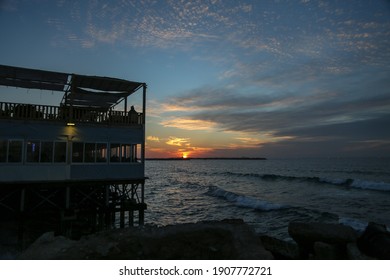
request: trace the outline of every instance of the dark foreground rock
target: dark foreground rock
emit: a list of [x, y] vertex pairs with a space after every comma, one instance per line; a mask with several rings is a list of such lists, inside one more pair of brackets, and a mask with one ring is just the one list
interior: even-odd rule
[[347, 226], [339, 224], [315, 223], [311, 223], [291, 222], [289, 225], [288, 231], [290, 235], [297, 243], [299, 245], [301, 258], [308, 258], [313, 255], [319, 259], [346, 259], [347, 257], [346, 248], [347, 244], [357, 242], [358, 234], [355, 230]]
[[384, 259], [389, 260], [390, 258], [390, 232], [387, 231], [386, 226], [374, 223], [369, 223], [367, 227], [363, 233], [359, 238], [357, 242], [358, 248], [367, 255], [374, 258], [380, 259]]
[[390, 259], [390, 235], [385, 226], [370, 223], [363, 234], [356, 231], [350, 227], [338, 224], [316, 223], [301, 223], [293, 222], [289, 224], [289, 233], [294, 241], [281, 240], [267, 235], [257, 236], [251, 227], [240, 220], [222, 220], [224, 221], [203, 222], [162, 227], [144, 227], [110, 230], [86, 236], [77, 241], [60, 236], [55, 236], [50, 232], [43, 235], [39, 238], [25, 251], [19, 255], [19, 259], [108, 259], [139, 259], [143, 260], [152, 259], [243, 259], [307, 259], [332, 260], [347, 259], [358, 260], [381, 259]]
[[263, 247], [261, 241], [256, 235], [250, 226], [246, 224], [241, 220], [225, 220], [216, 222], [202, 222], [194, 224], [186, 224], [162, 227], [144, 227], [121, 229], [106, 231], [87, 236], [77, 241], [60, 236], [56, 237], [51, 233], [44, 234], [24, 252], [20, 255], [18, 259], [73, 259], [77, 260], [82, 259], [200, 259], [273, 259], [272, 254]]
[[385, 226], [372, 223], [369, 224], [363, 234], [356, 231], [352, 228], [341, 224], [313, 223], [301, 223], [293, 222], [289, 224], [289, 234], [295, 240], [299, 247], [299, 258], [304, 259], [330, 259], [334, 260], [343, 259], [361, 260], [378, 259], [390, 259], [390, 235]]
[[260, 237], [263, 244], [264, 248], [272, 253], [275, 259], [284, 260], [295, 260], [300, 259], [300, 253], [299, 248], [297, 244], [293, 242], [289, 242], [265, 235], [263, 235]]

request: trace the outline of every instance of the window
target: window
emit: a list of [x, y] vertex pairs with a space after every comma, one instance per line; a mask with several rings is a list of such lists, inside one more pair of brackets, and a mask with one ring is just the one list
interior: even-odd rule
[[85, 143], [85, 162], [95, 162], [96, 152], [96, 148], [95, 150], [96, 144], [94, 143]]
[[79, 163], [83, 162], [84, 154], [84, 143], [80, 142], [73, 142], [72, 149], [72, 162]]
[[122, 144], [122, 162], [130, 162], [131, 160], [131, 145], [129, 144]]
[[10, 140], [9, 143], [8, 158], [8, 162], [21, 162], [22, 160], [22, 141], [16, 140]]
[[[25, 153], [23, 150], [24, 142], [20, 140], [0, 140], [0, 162], [21, 163], [23, 160], [27, 163], [67, 163], [68, 146], [68, 142], [57, 142], [47, 141], [29, 140], [25, 142]], [[139, 144], [131, 144], [113, 143], [109, 145], [106, 143], [95, 143], [73, 142], [72, 145], [71, 159], [72, 163], [107, 163], [108, 159], [112, 163], [125, 163], [136, 162], [140, 155], [140, 151], [138, 148]], [[22, 155], [24, 155], [24, 160], [23, 159]]]
[[1, 140], [0, 143], [0, 162], [6, 162], [7, 158], [7, 147], [8, 141], [4, 140]]
[[120, 162], [121, 156], [121, 148], [120, 150], [121, 145], [117, 143], [112, 143], [110, 146], [110, 162]]
[[54, 145], [54, 162], [59, 163], [65, 163], [66, 161], [66, 142], [55, 142]]
[[137, 144], [124, 144], [114, 143], [110, 145], [110, 162], [137, 162], [137, 155], [138, 151], [137, 148]]
[[96, 146], [96, 162], [107, 162], [107, 144], [105, 143], [97, 143]]
[[40, 162], [40, 141], [28, 141], [26, 145], [27, 146], [26, 149], [27, 154], [26, 155], [26, 161], [29, 162]]
[[53, 142], [41, 142], [41, 159], [40, 161], [44, 163], [49, 163], [53, 162]]
[[137, 162], [137, 152], [138, 154], [137, 145], [135, 144], [133, 145], [131, 145], [131, 160], [129, 161], [133, 162]]

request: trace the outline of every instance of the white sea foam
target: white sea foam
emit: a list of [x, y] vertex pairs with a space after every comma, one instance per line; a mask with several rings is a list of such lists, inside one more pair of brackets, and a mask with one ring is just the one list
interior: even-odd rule
[[389, 183], [381, 182], [368, 181], [355, 179], [351, 184], [352, 187], [363, 189], [371, 190], [386, 191], [390, 191], [390, 185]]
[[390, 183], [371, 181], [356, 179], [349, 179], [325, 178], [321, 178], [320, 177], [319, 182], [332, 184], [335, 185], [342, 185], [360, 189], [369, 190], [386, 191], [390, 191]]
[[344, 225], [352, 227], [354, 229], [359, 232], [363, 232], [366, 228], [368, 224], [368, 222], [360, 220], [350, 218], [346, 217], [343, 217], [339, 218], [339, 223]]

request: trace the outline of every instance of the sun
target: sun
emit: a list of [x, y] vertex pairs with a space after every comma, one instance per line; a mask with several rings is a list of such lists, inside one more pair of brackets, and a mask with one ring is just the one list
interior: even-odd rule
[[187, 153], [183, 153], [182, 156], [183, 159], [187, 159], [189, 156], [189, 154]]

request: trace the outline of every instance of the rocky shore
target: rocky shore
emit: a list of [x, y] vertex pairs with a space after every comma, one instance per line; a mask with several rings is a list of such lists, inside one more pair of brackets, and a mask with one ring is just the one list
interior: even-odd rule
[[294, 241], [288, 242], [268, 236], [258, 236], [249, 225], [240, 220], [223, 220], [176, 225], [161, 227], [153, 227], [149, 226], [105, 231], [83, 237], [79, 240], [71, 240], [61, 236], [55, 236], [51, 232], [46, 233], [36, 240], [32, 245], [19, 255], [18, 259], [70, 259], [74, 260], [85, 259], [139, 259], [143, 260], [152, 259], [310, 259], [390, 259], [390, 234], [385, 227], [371, 222], [363, 233], [359, 233], [350, 227], [338, 224], [310, 223], [291, 222], [289, 226], [289, 234]]

